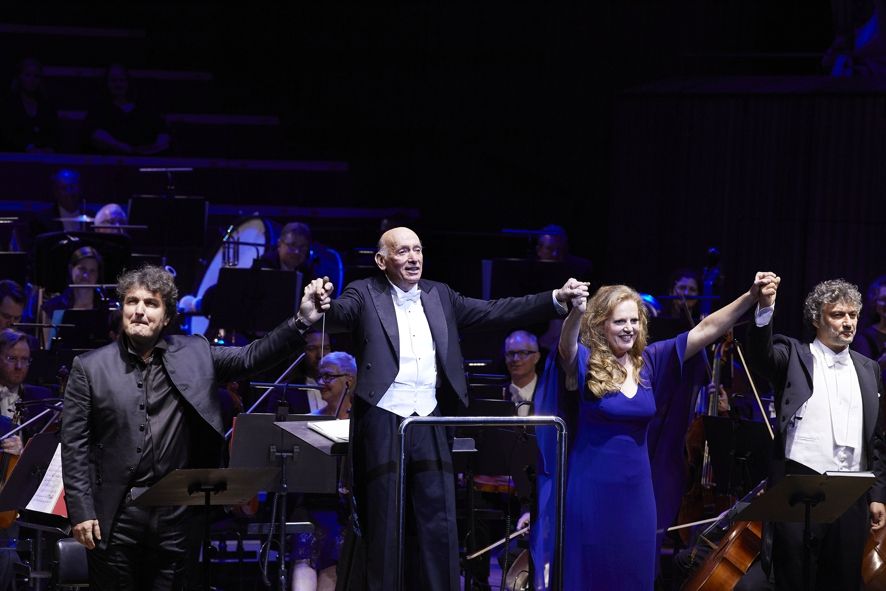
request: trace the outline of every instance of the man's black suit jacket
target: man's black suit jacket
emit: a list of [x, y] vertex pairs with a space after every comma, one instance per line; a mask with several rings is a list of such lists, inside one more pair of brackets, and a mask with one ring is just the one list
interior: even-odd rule
[[[136, 385], [142, 376], [121, 339], [120, 343], [113, 343], [75, 358], [66, 386], [61, 434], [63, 474], [66, 504], [71, 522], [75, 524], [97, 518], [102, 532], [102, 545], [106, 544], [112, 530], [114, 517], [130, 485], [130, 478], [138, 464], [145, 435], [139, 427], [145, 423], [144, 390]], [[222, 409], [216, 390], [216, 385], [251, 374], [304, 346], [304, 340], [290, 320], [246, 347], [214, 347], [202, 336], [165, 336], [168, 346], [163, 356], [163, 364], [174, 386], [201, 419], [196, 427], [204, 431], [201, 449], [193, 451], [190, 467], [218, 467], [224, 433]]]
[[[749, 329], [747, 353], [751, 368], [770, 380], [775, 391], [775, 401], [777, 412], [775, 438], [770, 465], [770, 485], [784, 476], [785, 444], [786, 430], [792, 417], [812, 395], [814, 362], [809, 344], [781, 335], [772, 335], [772, 322], [760, 328], [753, 324]], [[886, 502], [886, 439], [880, 408], [881, 396], [884, 392], [878, 363], [850, 349], [850, 354], [858, 377], [863, 403], [863, 422], [867, 469], [873, 472], [878, 479], [870, 492], [870, 501]]]
[[[422, 279], [419, 283], [422, 304], [435, 345], [439, 379], [438, 400], [444, 407], [444, 414], [448, 414], [450, 399], [444, 392], [454, 392], [465, 406], [468, 402], [467, 387], [460, 344], [460, 332], [502, 329], [544, 321], [557, 316], [551, 291], [520, 297], [484, 300], [465, 297], [443, 283]], [[358, 363], [358, 372], [355, 395], [370, 404], [375, 406], [392, 384], [399, 370], [399, 334], [390, 283], [384, 275], [351, 282], [333, 303], [326, 315], [326, 329], [330, 332], [352, 332]]]

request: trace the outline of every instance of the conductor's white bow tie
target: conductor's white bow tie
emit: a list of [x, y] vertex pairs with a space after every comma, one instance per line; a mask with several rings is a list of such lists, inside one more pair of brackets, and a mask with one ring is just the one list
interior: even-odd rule
[[421, 293], [419, 289], [414, 289], [407, 292], [396, 292], [398, 305], [404, 305], [408, 302], [415, 302], [420, 300]]

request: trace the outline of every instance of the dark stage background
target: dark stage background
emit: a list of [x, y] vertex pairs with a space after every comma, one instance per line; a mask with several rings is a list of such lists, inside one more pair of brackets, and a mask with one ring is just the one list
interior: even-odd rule
[[[626, 282], [647, 293], [664, 293], [669, 270], [683, 265], [702, 267], [708, 247], [720, 248], [727, 298], [748, 286], [754, 270], [771, 268], [783, 276], [781, 330], [800, 333], [800, 300], [814, 282], [839, 275], [862, 285], [884, 271], [883, 238], [886, 227], [884, 200], [884, 87], [875, 78], [838, 80], [824, 76], [819, 60], [834, 36], [829, 3], [780, 0], [660, 2], [628, 0], [620, 2], [579, 2], [548, 6], [498, 3], [467, 7], [428, 2], [404, 6], [350, 5], [192, 4], [142, 3], [98, 9], [86, 4], [16, 7], [3, 18], [17, 25], [137, 28], [148, 33], [136, 42], [83, 40], [76, 44], [15, 29], [0, 40], [8, 80], [18, 57], [35, 54], [47, 65], [99, 67], [120, 59], [132, 67], [207, 70], [215, 75], [210, 110], [270, 114], [280, 117], [278, 143], [261, 145], [260, 159], [344, 162], [348, 173], [330, 182], [237, 183], [183, 180], [183, 186], [229, 206], [216, 225], [245, 211], [298, 207], [325, 243], [372, 244], [379, 231], [375, 218], [343, 220], [318, 208], [402, 208], [427, 243], [427, 276], [446, 280], [476, 296], [480, 258], [532, 255], [531, 240], [501, 236], [502, 228], [536, 229], [555, 222], [568, 230], [573, 253], [594, 261], [594, 282]], [[29, 184], [42, 181], [16, 176], [18, 166], [5, 168], [4, 200], [47, 201]], [[188, 96], [171, 91], [154, 96], [168, 103], [188, 102]], [[97, 185], [108, 175], [93, 174]]]

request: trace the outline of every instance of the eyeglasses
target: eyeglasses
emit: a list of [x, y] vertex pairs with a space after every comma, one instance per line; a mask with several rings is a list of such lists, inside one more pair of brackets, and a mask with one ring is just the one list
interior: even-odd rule
[[531, 355], [538, 353], [538, 350], [517, 350], [513, 351], [505, 351], [505, 359], [518, 359], [522, 360], [527, 358]]
[[298, 252], [306, 252], [310, 250], [310, 244], [284, 242], [278, 243], [283, 247], [289, 252], [295, 253]]
[[338, 378], [346, 376], [350, 374], [344, 374], [338, 373], [340, 374], [320, 373], [317, 378], [318, 382], [329, 382]]
[[30, 366], [32, 362], [32, 359], [28, 357], [18, 357], [7, 355], [3, 357], [5, 361], [11, 365], [15, 366], [20, 364], [26, 366]]

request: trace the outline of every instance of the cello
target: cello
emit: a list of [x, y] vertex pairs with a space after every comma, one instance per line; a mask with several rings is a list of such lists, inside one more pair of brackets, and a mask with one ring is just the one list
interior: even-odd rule
[[[714, 531], [721, 518], [710, 527], [699, 537], [715, 549], [682, 587], [682, 591], [717, 591], [734, 588], [760, 554], [762, 546], [762, 522], [739, 521], [734, 523], [717, 544], [709, 542], [709, 532]], [[745, 361], [740, 344], [736, 343], [736, 349], [769, 433], [770, 438], [774, 440], [774, 434], [757, 389]], [[725, 517], [737, 513], [736, 509], [741, 503], [749, 500], [754, 496], [761, 493], [765, 486], [765, 478], [732, 509]]]
[[[729, 526], [729, 522], [751, 499], [762, 491], [767, 481], [763, 480], [728, 511], [710, 526], [698, 537], [714, 549], [711, 553], [682, 587], [682, 591], [716, 591], [732, 589], [744, 575], [760, 553], [762, 542], [762, 522], [739, 521]], [[722, 535], [717, 543], [717, 534]]]

